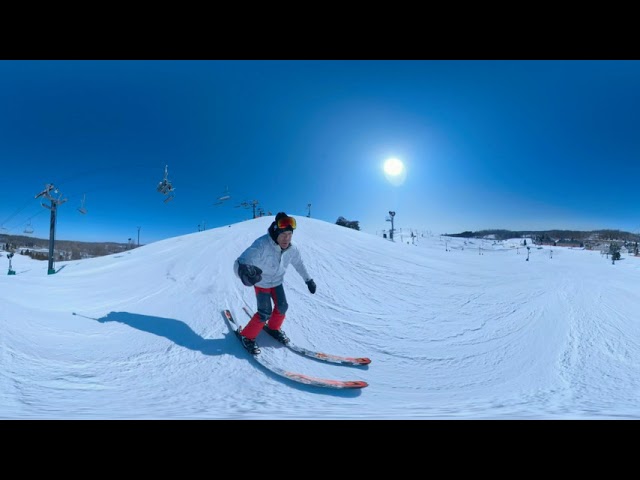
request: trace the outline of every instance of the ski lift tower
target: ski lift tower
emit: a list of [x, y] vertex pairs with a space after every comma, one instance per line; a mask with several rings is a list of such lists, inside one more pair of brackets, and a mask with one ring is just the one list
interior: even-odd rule
[[253, 215], [253, 219], [257, 218], [256, 215], [256, 206], [260, 203], [256, 200], [253, 200], [253, 201], [249, 203], [252, 207]]
[[256, 206], [260, 203], [256, 200], [254, 200], [250, 202], [243, 201], [245, 202], [242, 202], [238, 205], [236, 205], [236, 208], [241, 207], [247, 209], [252, 207], [253, 213], [253, 219], [257, 218], [256, 215]]
[[34, 198], [43, 197], [51, 201], [51, 206], [42, 203], [42, 206], [50, 210], [51, 211], [50, 222], [50, 232], [49, 251], [48, 274], [52, 274], [56, 273], [54, 267], [54, 250], [57, 207], [67, 201], [67, 199], [63, 199], [61, 193], [58, 198], [54, 198], [51, 193], [52, 192], [58, 194], [59, 192], [53, 184], [47, 184], [44, 190], [35, 196]]

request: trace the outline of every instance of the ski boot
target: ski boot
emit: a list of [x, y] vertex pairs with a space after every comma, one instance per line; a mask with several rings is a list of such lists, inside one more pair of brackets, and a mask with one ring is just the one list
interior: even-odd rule
[[239, 333], [237, 333], [241, 343], [243, 346], [250, 354], [255, 355], [259, 354], [261, 352], [255, 340], [252, 340], [246, 337]]
[[286, 345], [288, 344], [290, 340], [282, 330], [276, 330], [272, 329], [267, 325], [266, 324], [263, 328], [264, 331], [271, 336], [283, 344]]

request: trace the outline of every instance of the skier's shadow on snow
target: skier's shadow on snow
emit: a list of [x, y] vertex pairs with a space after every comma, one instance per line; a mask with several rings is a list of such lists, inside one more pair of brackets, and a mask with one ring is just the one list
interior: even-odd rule
[[[100, 318], [89, 317], [72, 312], [72, 314], [97, 321], [101, 323], [112, 322], [120, 322], [138, 330], [148, 332], [158, 336], [164, 337], [178, 345], [195, 351], [199, 351], [206, 355], [216, 355], [229, 354], [248, 361], [253, 361], [237, 340], [235, 333], [229, 331], [224, 338], [216, 339], [206, 339], [197, 334], [184, 322], [174, 319], [136, 314], [125, 312], [111, 312], [105, 316]], [[303, 391], [340, 397], [354, 397], [361, 394], [360, 389], [350, 390], [341, 390], [320, 388], [301, 384], [281, 377], [261, 365], [256, 365], [267, 375], [272, 378], [285, 383], [296, 389]]]
[[[100, 323], [113, 322], [119, 322], [136, 329], [154, 334], [158, 336], [164, 337], [182, 347], [201, 352], [206, 355], [219, 355], [228, 353], [228, 342], [226, 338], [220, 339], [205, 339], [192, 330], [188, 325], [181, 321], [173, 319], [122, 312], [111, 312], [104, 317], [95, 319]], [[74, 312], [74, 315], [82, 316]]]

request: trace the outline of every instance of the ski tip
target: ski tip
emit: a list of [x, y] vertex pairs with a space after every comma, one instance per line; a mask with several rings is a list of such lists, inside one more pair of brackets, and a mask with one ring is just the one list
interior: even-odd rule
[[[354, 358], [346, 357], [345, 359], [334, 363], [340, 363], [345, 365], [358, 366], [366, 366], [370, 364], [371, 360], [368, 358]], [[320, 358], [328, 358], [328, 356], [319, 357]]]
[[363, 381], [348, 381], [343, 383], [345, 383], [345, 388], [364, 388], [368, 386], [368, 383]]
[[298, 382], [310, 385], [340, 389], [357, 389], [364, 388], [368, 386], [367, 382], [357, 380], [355, 381], [348, 381], [328, 379], [318, 378], [303, 374], [290, 372], [285, 372], [286, 377]]

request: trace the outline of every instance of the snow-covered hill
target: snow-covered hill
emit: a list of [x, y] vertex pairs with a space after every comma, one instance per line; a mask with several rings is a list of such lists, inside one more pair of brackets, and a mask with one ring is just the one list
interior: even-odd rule
[[[297, 356], [263, 334], [257, 338], [264, 352], [287, 369], [315, 376], [366, 381], [370, 387], [355, 391], [324, 390], [287, 381], [265, 370], [250, 359], [222, 319], [221, 310], [229, 307], [243, 324], [248, 320], [241, 307], [255, 308], [253, 289], [243, 286], [233, 273], [232, 262], [256, 238], [266, 232], [272, 216], [156, 242], [121, 254], [56, 264], [57, 274], [47, 276], [47, 263], [17, 255], [12, 259], [16, 275], [0, 274], [0, 418], [129, 418], [282, 419], [567, 418], [639, 418], [640, 374], [640, 298], [636, 292], [640, 274], [640, 258], [627, 257], [613, 265], [597, 252], [559, 248], [530, 249], [530, 261], [518, 240], [499, 242], [439, 237], [418, 237], [416, 245], [396, 242], [300, 215], [293, 238], [317, 284], [317, 294], [311, 295], [293, 267], [284, 279], [290, 309], [283, 328], [296, 344], [336, 354], [371, 357], [370, 367], [350, 367], [326, 364]], [[0, 266], [9, 267], [3, 255]]]

